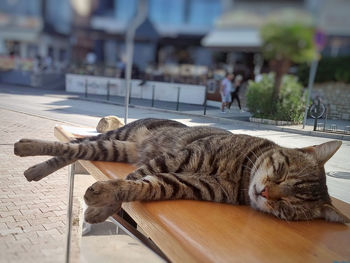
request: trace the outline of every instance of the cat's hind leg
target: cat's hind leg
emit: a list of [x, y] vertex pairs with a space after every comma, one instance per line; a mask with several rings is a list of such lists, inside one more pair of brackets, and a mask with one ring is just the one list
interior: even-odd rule
[[55, 156], [57, 151], [59, 151], [62, 147], [61, 143], [57, 142], [53, 142], [41, 140], [33, 139], [22, 139], [20, 140], [14, 144], [14, 154], [22, 157], [29, 156], [46, 155], [50, 155]]
[[76, 159], [70, 159], [63, 157], [55, 157], [43, 162], [35, 165], [27, 169], [24, 173], [25, 176], [28, 181], [38, 181], [42, 179], [52, 173], [76, 161]]
[[40, 140], [23, 139], [14, 144], [14, 153], [20, 157], [29, 156], [45, 155], [54, 156], [59, 156], [70, 159], [78, 159], [96, 161], [110, 161], [135, 163], [138, 159], [137, 148], [137, 143], [135, 142], [112, 140], [84, 141], [80, 142], [67, 143], [46, 141]]

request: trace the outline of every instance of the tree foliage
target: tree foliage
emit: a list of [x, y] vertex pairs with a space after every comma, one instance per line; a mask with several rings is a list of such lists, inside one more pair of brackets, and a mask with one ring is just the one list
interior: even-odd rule
[[[341, 56], [337, 57], [322, 57], [319, 63], [316, 75], [315, 81], [316, 83], [331, 82], [339, 82], [350, 83], [350, 56]], [[309, 63], [305, 63], [300, 65], [298, 69], [298, 73], [297, 74], [299, 78], [303, 85], [307, 85], [310, 69]]]
[[301, 63], [305, 62], [310, 61], [314, 58], [315, 50], [313, 39], [314, 31], [312, 27], [304, 25], [298, 22], [282, 24], [275, 22], [269, 22], [261, 28], [261, 35], [263, 42], [262, 48], [264, 57], [269, 60], [286, 60], [290, 61], [294, 63]]
[[274, 106], [272, 98], [274, 78], [273, 74], [264, 74], [261, 81], [257, 82], [250, 81], [248, 87], [246, 96], [247, 100], [247, 105], [254, 118], [255, 117], [277, 120], [291, 121], [297, 123], [302, 121], [305, 108], [305, 95], [303, 91], [303, 87], [298, 82], [296, 77], [289, 75], [285, 75], [282, 80], [282, 86], [279, 100]]
[[315, 55], [315, 47], [313, 39], [314, 35], [314, 30], [312, 25], [307, 16], [301, 16], [294, 12], [289, 12], [287, 11], [269, 19], [269, 20], [266, 24], [262, 26], [260, 33], [263, 42], [262, 47], [262, 51], [265, 59], [269, 60], [271, 69], [275, 74], [274, 88], [272, 94], [273, 99], [272, 100], [273, 106], [277, 103], [280, 96], [280, 92], [281, 88], [283, 75], [287, 73], [291, 64], [294, 63], [301, 63], [311, 61]]

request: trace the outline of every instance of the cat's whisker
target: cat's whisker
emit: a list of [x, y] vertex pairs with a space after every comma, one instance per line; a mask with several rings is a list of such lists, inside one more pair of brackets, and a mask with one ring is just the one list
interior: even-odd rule
[[297, 214], [297, 212], [296, 207], [292, 205], [290, 201], [286, 199], [283, 199], [283, 203], [284, 202], [292, 209], [295, 214]]
[[[257, 168], [254, 162], [247, 156], [245, 157], [252, 163], [254, 170], [255, 173], [257, 170]], [[254, 173], [253, 172], [253, 174], [254, 174]]]
[[247, 166], [242, 166], [245, 168], [250, 172], [253, 170], [252, 168]]
[[308, 221], [313, 218], [307, 216], [306, 209], [302, 207], [300, 209], [301, 213], [302, 211], [305, 217], [306, 221]]
[[297, 175], [296, 177], [299, 177], [301, 173], [302, 174], [307, 168], [308, 167], [304, 167]]
[[[259, 157], [256, 155], [254, 151], [252, 151], [253, 155], [255, 156], [256, 160], [257, 161]], [[257, 149], [260, 150], [260, 148]]]

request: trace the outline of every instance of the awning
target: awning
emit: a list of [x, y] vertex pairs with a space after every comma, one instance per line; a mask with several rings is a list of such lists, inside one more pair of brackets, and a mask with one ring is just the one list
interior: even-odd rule
[[219, 48], [226, 48], [232, 50], [256, 50], [260, 48], [262, 42], [259, 33], [258, 29], [216, 29], [209, 33], [202, 39], [201, 44], [206, 47]]
[[17, 29], [19, 28], [13, 29], [8, 29], [0, 28], [1, 33], [0, 36], [1, 39], [14, 41], [33, 42], [34, 42], [38, 41], [39, 35], [40, 37], [40, 33], [39, 31], [29, 30]]

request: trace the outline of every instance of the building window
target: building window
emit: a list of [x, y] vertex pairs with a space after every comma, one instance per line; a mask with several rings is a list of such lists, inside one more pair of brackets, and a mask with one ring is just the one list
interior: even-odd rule
[[16, 15], [35, 16], [36, 16], [40, 15], [40, 1], [16, 0], [18, 1], [5, 0], [1, 0], [3, 1], [0, 1], [0, 13], [4, 13]]
[[118, 2], [113, 0], [109, 0], [107, 1], [99, 1], [98, 4], [97, 8], [94, 10], [93, 15], [102, 16], [114, 16], [114, 11], [116, 7], [116, 2]]
[[66, 61], [67, 59], [67, 51], [64, 49], [60, 49], [59, 52], [59, 61], [62, 62]]
[[150, 0], [149, 3], [149, 15], [151, 19], [154, 23], [162, 24], [181, 25], [185, 23], [185, 0]]
[[212, 0], [191, 0], [190, 2], [189, 0], [190, 5], [189, 10], [188, 23], [194, 25], [210, 26], [214, 24], [215, 19], [221, 14], [221, 8], [220, 1]]
[[129, 21], [135, 14], [137, 9], [138, 1], [139, 0], [127, 0], [129, 1], [121, 0], [116, 0], [115, 7], [114, 12], [115, 10], [115, 16], [117, 20], [125, 22]]

